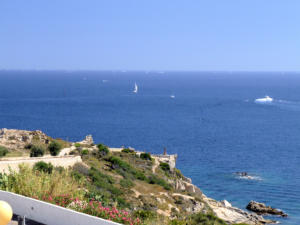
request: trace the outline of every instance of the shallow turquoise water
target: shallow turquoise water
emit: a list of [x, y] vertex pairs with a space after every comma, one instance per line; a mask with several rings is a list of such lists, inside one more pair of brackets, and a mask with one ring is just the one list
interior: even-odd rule
[[[39, 129], [54, 137], [59, 137], [74, 141], [82, 140], [86, 134], [92, 134], [96, 142], [101, 142], [111, 146], [130, 146], [160, 154], [166, 146], [169, 153], [175, 153], [179, 155], [177, 166], [201, 188], [207, 196], [220, 200], [226, 199], [236, 206], [244, 208], [250, 200], [261, 201], [283, 210], [290, 215], [287, 219], [280, 219], [283, 224], [300, 224], [300, 99], [300, 74], [252, 73], [207, 73], [167, 72], [163, 74], [158, 73], [130, 72], [123, 73], [111, 72], [27, 72], [1, 71], [0, 76], [0, 127], [23, 129]], [[241, 179], [233, 174], [237, 171], [247, 171], [258, 179], [252, 180]], [[269, 95], [275, 99], [272, 104], [256, 104], [253, 100]], [[139, 94], [133, 94], [134, 81], [139, 85]]]

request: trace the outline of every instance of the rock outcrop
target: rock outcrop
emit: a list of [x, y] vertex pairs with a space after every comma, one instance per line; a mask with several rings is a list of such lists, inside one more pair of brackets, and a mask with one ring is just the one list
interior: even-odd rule
[[47, 144], [49, 143], [49, 137], [41, 131], [38, 130], [34, 131], [19, 130], [2, 128], [0, 131], [0, 145], [4, 146], [10, 149], [20, 149], [24, 148], [26, 144], [31, 143], [35, 141], [40, 143]]
[[186, 191], [190, 193], [196, 193], [202, 195], [202, 191], [196, 186], [190, 182], [185, 181], [184, 179], [179, 179], [175, 181], [175, 189], [181, 191]]
[[249, 210], [254, 212], [258, 214], [259, 215], [265, 215], [267, 214], [272, 215], [276, 215], [284, 217], [287, 217], [288, 215], [282, 211], [271, 207], [272, 206], [267, 206], [263, 203], [256, 202], [254, 201], [250, 201], [246, 208]]
[[208, 198], [204, 195], [203, 194], [203, 199], [208, 205], [216, 215], [218, 217], [222, 219], [226, 222], [230, 224], [240, 223], [244, 223], [254, 225], [259, 225], [271, 223], [276, 223], [276, 221], [268, 220], [265, 219], [261, 216], [254, 213], [250, 213], [235, 207], [231, 206], [231, 204], [225, 200], [226, 201], [220, 202], [219, 202], [213, 199]]

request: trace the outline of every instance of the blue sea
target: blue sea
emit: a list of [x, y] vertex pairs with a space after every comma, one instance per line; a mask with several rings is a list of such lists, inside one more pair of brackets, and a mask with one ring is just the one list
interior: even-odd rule
[[[154, 153], [162, 153], [165, 146], [168, 153], [178, 154], [177, 167], [197, 185], [207, 196], [220, 200], [226, 199], [236, 206], [244, 209], [250, 200], [262, 202], [285, 211], [290, 217], [283, 219], [275, 217], [283, 224], [290, 225], [300, 224], [300, 73], [227, 72], [165, 72], [67, 71], [0, 71], [0, 127], [33, 130], [41, 130], [51, 136], [72, 141], [82, 140], [87, 134], [92, 134], [96, 143], [103, 143], [112, 147], [129, 146]], [[266, 95], [272, 96], [274, 102], [257, 104], [253, 101]], [[240, 171], [248, 172], [254, 180], [242, 179], [234, 173]], [[132, 93], [135, 81], [140, 89], [137, 94]]]

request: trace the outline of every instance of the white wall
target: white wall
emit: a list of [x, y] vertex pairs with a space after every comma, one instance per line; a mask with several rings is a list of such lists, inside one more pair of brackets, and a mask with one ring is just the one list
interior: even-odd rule
[[30, 219], [48, 225], [118, 225], [118, 223], [113, 222], [109, 221], [96, 217], [81, 213], [61, 207], [51, 204], [19, 195], [10, 192], [0, 191], [0, 200], [6, 201], [12, 206], [14, 214], [20, 215], [21, 216], [25, 216]]
[[43, 161], [47, 163], [51, 163], [55, 166], [61, 166], [67, 168], [79, 162], [83, 162], [80, 156], [66, 156], [58, 157], [60, 156], [55, 157], [51, 156], [47, 156], [45, 157], [41, 157], [21, 158], [15, 158], [11, 160], [7, 158], [0, 160], [0, 172], [4, 172], [8, 173], [10, 168], [13, 170], [18, 171], [20, 163], [21, 164], [27, 164], [31, 166], [33, 166], [36, 162]]

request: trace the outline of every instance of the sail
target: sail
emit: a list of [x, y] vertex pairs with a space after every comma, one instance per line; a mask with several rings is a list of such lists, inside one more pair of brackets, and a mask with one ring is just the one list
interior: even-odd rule
[[132, 92], [137, 93], [138, 91], [138, 87], [136, 83], [135, 84], [134, 91]]

